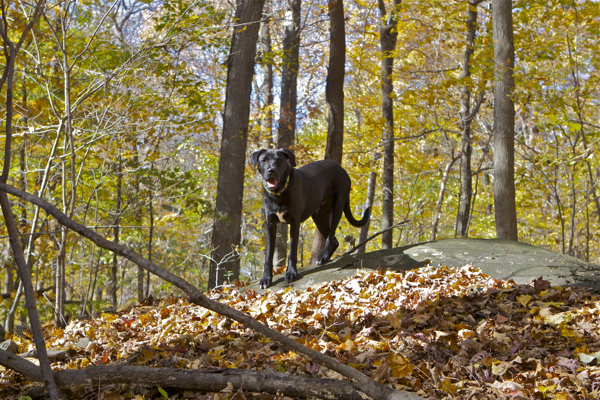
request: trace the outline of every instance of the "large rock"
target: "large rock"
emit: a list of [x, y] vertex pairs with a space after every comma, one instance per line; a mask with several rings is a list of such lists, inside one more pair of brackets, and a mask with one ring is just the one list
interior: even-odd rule
[[[600, 290], [600, 266], [568, 256], [523, 243], [496, 239], [445, 239], [437, 241], [417, 244], [388, 250], [381, 250], [359, 255], [354, 255], [338, 258], [326, 265], [310, 265], [299, 269], [299, 280], [289, 285], [285, 283], [283, 274], [275, 276], [270, 290], [277, 290], [284, 287], [291, 286], [300, 290], [319, 283], [351, 276], [360, 268], [399, 270], [410, 270], [430, 264], [434, 266], [442, 265], [456, 267], [471, 264], [479, 268], [492, 277], [505, 280], [512, 279], [518, 283], [527, 283], [540, 277], [550, 281], [554, 286], [584, 286]], [[259, 291], [258, 283], [254, 283], [247, 288]]]

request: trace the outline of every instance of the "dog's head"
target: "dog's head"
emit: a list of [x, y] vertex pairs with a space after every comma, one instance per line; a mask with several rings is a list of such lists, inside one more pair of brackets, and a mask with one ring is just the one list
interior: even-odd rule
[[264, 181], [264, 185], [266, 189], [272, 192], [276, 192], [282, 190], [287, 183], [287, 179], [292, 168], [296, 166], [295, 157], [292, 151], [287, 149], [268, 150], [262, 149], [251, 154], [250, 161], [253, 167], [258, 169], [261, 174]]

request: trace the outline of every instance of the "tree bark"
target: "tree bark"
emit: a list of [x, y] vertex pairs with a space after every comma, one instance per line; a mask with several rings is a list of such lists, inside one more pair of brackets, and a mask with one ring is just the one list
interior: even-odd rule
[[467, 34], [465, 51], [463, 55], [462, 69], [460, 78], [464, 81], [461, 97], [460, 125], [462, 130], [461, 151], [461, 164], [460, 197], [459, 208], [457, 218], [457, 235], [463, 238], [468, 237], [468, 229], [472, 196], [472, 176], [471, 159], [472, 151], [471, 128], [473, 117], [471, 114], [471, 95], [470, 84], [468, 79], [471, 75], [470, 66], [471, 57], [474, 52], [477, 24], [477, 5], [483, 0], [467, 1], [467, 19], [466, 24], [467, 30]]
[[326, 79], [326, 102], [328, 106], [328, 129], [325, 158], [341, 164], [342, 160], [343, 150], [344, 116], [344, 87], [346, 52], [344, 9], [343, 0], [328, 0], [328, 10], [330, 22], [330, 53], [327, 78]]
[[280, 118], [278, 126], [277, 141], [278, 148], [292, 148], [295, 140], [297, 103], [297, 83], [299, 67], [300, 25], [301, 21], [301, 0], [285, 0], [286, 10], [284, 24], [284, 35], [282, 47], [283, 53], [280, 111]]
[[[114, 242], [119, 244], [119, 227], [122, 210], [122, 168], [121, 157], [119, 154], [118, 160], [117, 181], [116, 192], [117, 196], [116, 213], [113, 231]], [[111, 280], [112, 284], [110, 287], [109, 293], [113, 308], [116, 310], [118, 306], [117, 289], [118, 291], [118, 258], [116, 252], [113, 256], [111, 271]]]
[[[330, 53], [326, 83], [326, 101], [328, 108], [328, 127], [325, 156], [324, 158], [342, 164], [343, 146], [344, 122], [344, 86], [346, 53], [345, 38], [345, 30], [344, 9], [343, 0], [328, 0], [328, 11], [330, 23], [330, 36], [329, 40], [330, 44]], [[325, 243], [325, 239], [316, 228], [311, 254], [310, 264], [314, 264], [319, 254], [323, 251]]]
[[210, 268], [208, 287], [212, 288], [223, 283], [225, 279], [225, 271], [231, 271], [233, 281], [238, 279], [240, 267], [237, 251], [241, 238], [241, 221], [244, 173], [246, 157], [251, 89], [255, 62], [256, 46], [264, 0], [237, 0], [236, 19], [230, 52], [227, 62], [227, 81], [221, 146], [214, 221], [212, 239], [212, 260]]
[[261, 43], [262, 51], [261, 63], [263, 68], [263, 72], [265, 77], [262, 91], [265, 98], [266, 118], [266, 129], [267, 135], [264, 139], [263, 147], [269, 147], [273, 140], [273, 115], [272, 108], [274, 101], [274, 95], [273, 91], [274, 85], [273, 56], [270, 23], [270, 19], [266, 19], [263, 23], [263, 30]]
[[[397, 24], [396, 13], [401, 0], [394, 0], [392, 8], [388, 13], [383, 0], [378, 0], [378, 4], [382, 19], [386, 20], [380, 27], [380, 42], [382, 54], [381, 75], [382, 115], [384, 120], [383, 139], [384, 154], [382, 180], [383, 189], [382, 212], [382, 231], [393, 225], [394, 189], [394, 138], [393, 95], [393, 75], [394, 53], [396, 46], [398, 33], [396, 28]], [[388, 230], [382, 236], [382, 248], [388, 249], [393, 247], [393, 230]]]
[[[137, 266], [137, 294], [138, 302], [141, 303], [144, 298], [144, 272], [143, 267]], [[140, 208], [139, 212], [136, 212], [136, 223], [138, 226], [142, 226], [142, 211], [143, 205], [140, 201], [139, 204], [138, 202]], [[140, 177], [135, 177], [135, 189], [137, 196], [140, 196], [141, 190]], [[140, 164], [138, 154], [138, 148], [136, 144], [135, 147], [134, 164], [138, 169]], [[138, 245], [141, 250], [143, 243], [140, 239], [140, 243]]]
[[[57, 133], [45, 167], [42, 180], [38, 193], [39, 198], [43, 196], [49, 181], [50, 170], [57, 151], [60, 137], [60, 133], [63, 125], [62, 120], [59, 120], [59, 124], [56, 130]], [[29, 240], [25, 257], [31, 270], [33, 264], [32, 255], [35, 245], [36, 235], [34, 235], [37, 228], [37, 224], [39, 217], [39, 207], [35, 207], [33, 219], [30, 230]], [[23, 292], [22, 288], [22, 284], [19, 284], [19, 291], [18, 289], [13, 303], [8, 313], [7, 314], [5, 326], [8, 332], [14, 332], [14, 318], [21, 296]]]
[[[58, 385], [62, 389], [73, 389], [90, 386], [122, 383], [129, 384], [147, 385], [152, 387], [173, 388], [180, 390], [221, 392], [231, 384], [229, 389], [276, 394], [293, 397], [356, 400], [363, 400], [365, 396], [363, 392], [354, 388], [346, 382], [333, 379], [323, 379], [304, 376], [294, 376], [269, 370], [263, 371], [232, 369], [213, 371], [191, 370], [168, 368], [157, 368], [141, 366], [116, 365], [118, 366], [92, 366], [82, 370], [65, 369], [53, 372]], [[24, 375], [29, 381], [41, 381], [42, 377], [38, 366], [16, 355], [0, 350], [0, 364]], [[418, 398], [413, 395], [404, 398]]]
[[373, 399], [392, 399], [415, 398], [412, 394], [395, 391], [386, 386], [376, 382], [356, 369], [326, 355], [300, 344], [293, 339], [279, 332], [273, 330], [244, 313], [203, 295], [198, 289], [182, 278], [162, 268], [142, 257], [133, 250], [123, 245], [112, 242], [90, 229], [74, 221], [54, 206], [44, 200], [29, 193], [24, 192], [8, 184], [0, 183], [0, 199], [5, 198], [7, 193], [38, 206], [54, 217], [60, 224], [87, 238], [97, 245], [120, 255], [184, 291], [188, 299], [192, 303], [200, 306], [236, 321], [266, 338], [279, 344], [288, 351], [292, 351], [320, 365], [335, 371], [352, 380], [349, 384], [357, 390], [364, 392]]
[[[277, 143], [278, 148], [292, 149], [294, 145], [296, 129], [297, 95], [297, 82], [299, 67], [300, 28], [301, 16], [301, 0], [285, 0], [285, 6], [284, 35], [282, 48], [283, 52], [282, 75], [280, 107], [280, 118], [278, 126]], [[288, 231], [288, 224], [277, 224], [277, 230], [275, 254], [276, 266], [282, 266], [286, 264], [286, 258]]]
[[437, 236], [439, 221], [441, 217], [441, 213], [445, 191], [447, 182], [453, 165], [458, 159], [458, 157], [454, 157], [454, 150], [453, 150], [452, 158], [446, 166], [443, 174], [442, 181], [440, 186], [434, 219], [432, 225], [432, 230], [430, 240], [435, 241]]
[[512, 6], [512, 0], [493, 0], [492, 8], [495, 72], [494, 97], [494, 196], [496, 231], [498, 239], [518, 240], [514, 177], [514, 132], [515, 110], [512, 96], [515, 88], [514, 77], [514, 52]]
[[[148, 261], [152, 263], [153, 236], [154, 234], [154, 219], [153, 198], [153, 194], [151, 194], [149, 204], [149, 213], [150, 225], [148, 243]], [[144, 292], [144, 298], [148, 297], [150, 293], [150, 271], [146, 271], [146, 280]]]

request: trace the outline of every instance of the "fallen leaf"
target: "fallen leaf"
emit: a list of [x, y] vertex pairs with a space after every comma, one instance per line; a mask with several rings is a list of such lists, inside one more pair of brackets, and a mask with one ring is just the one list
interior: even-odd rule
[[452, 384], [449, 379], [445, 379], [441, 382], [440, 389], [443, 390], [445, 392], [453, 395], [457, 393], [458, 389], [457, 389], [456, 385]]

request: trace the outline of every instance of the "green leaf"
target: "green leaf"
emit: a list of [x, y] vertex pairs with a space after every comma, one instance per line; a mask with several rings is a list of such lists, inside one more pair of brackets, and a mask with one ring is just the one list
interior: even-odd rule
[[163, 397], [164, 399], [168, 399], [169, 398], [167, 392], [163, 389], [160, 387], [158, 387], [158, 390]]

